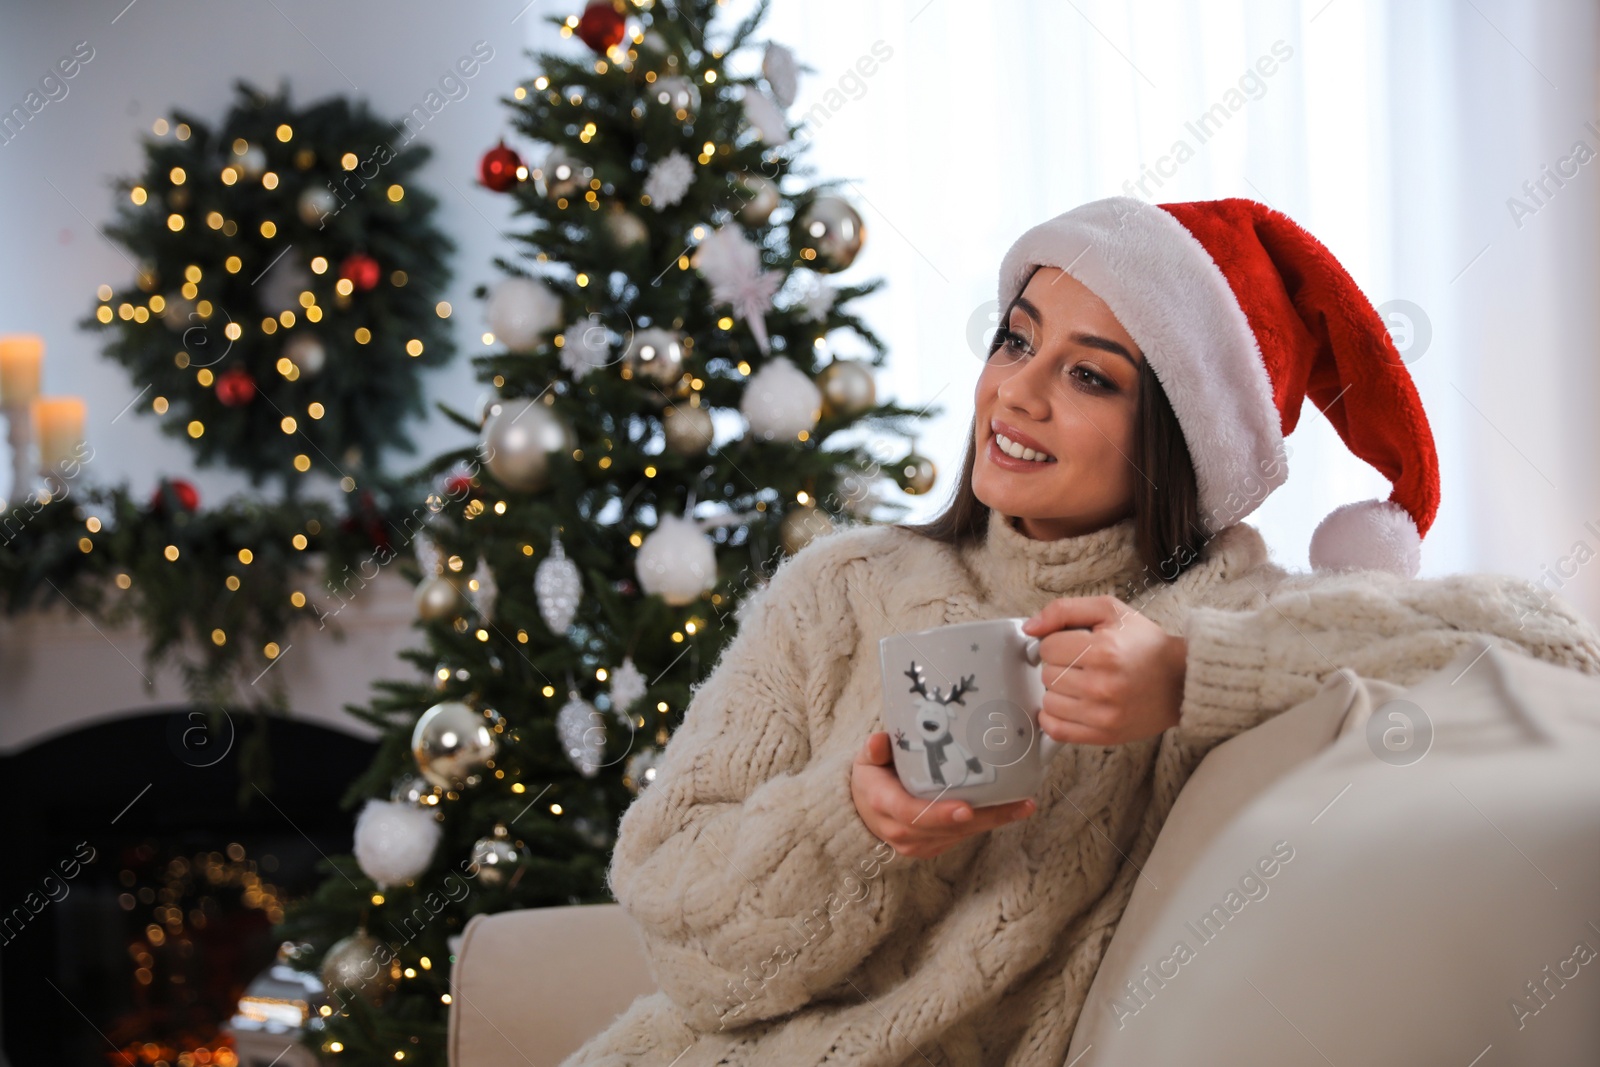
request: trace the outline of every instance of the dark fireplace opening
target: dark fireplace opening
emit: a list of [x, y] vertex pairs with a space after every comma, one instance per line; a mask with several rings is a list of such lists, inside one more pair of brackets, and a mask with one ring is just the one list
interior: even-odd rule
[[[322, 880], [315, 867], [324, 855], [350, 851], [354, 816], [339, 807], [339, 798], [372, 759], [376, 744], [309, 723], [241, 714], [219, 719], [178, 708], [113, 719], [49, 739], [0, 760], [0, 776], [11, 800], [0, 880], [0, 1044], [9, 1063], [97, 1067], [127, 1064], [230, 1067], [233, 1058], [220, 1031], [249, 980], [272, 962], [277, 948], [271, 929], [286, 902], [310, 892]], [[256, 729], [264, 729], [264, 762], [247, 758]]]

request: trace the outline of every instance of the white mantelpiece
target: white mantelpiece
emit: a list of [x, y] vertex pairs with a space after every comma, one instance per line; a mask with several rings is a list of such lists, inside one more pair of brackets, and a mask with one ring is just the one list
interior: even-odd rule
[[[181, 707], [189, 702], [178, 671], [171, 667], [152, 673], [144, 662], [144, 637], [135, 629], [105, 629], [53, 594], [54, 602], [22, 615], [0, 617], [0, 755], [12, 755], [50, 737], [142, 710]], [[365, 705], [372, 699], [372, 682], [386, 678], [417, 678], [417, 670], [397, 655], [404, 649], [424, 646], [424, 634], [414, 627], [413, 587], [399, 574], [382, 571], [345, 604], [323, 630], [313, 620], [299, 625], [286, 636], [286, 649], [269, 668], [287, 688], [290, 719], [315, 722], [364, 739], [378, 736], [373, 728], [342, 710], [345, 704]]]

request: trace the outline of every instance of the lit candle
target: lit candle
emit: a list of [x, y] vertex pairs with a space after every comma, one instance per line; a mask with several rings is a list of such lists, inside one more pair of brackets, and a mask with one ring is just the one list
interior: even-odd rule
[[0, 336], [0, 406], [11, 409], [24, 408], [32, 402], [39, 392], [40, 372], [43, 350], [43, 340], [36, 335], [18, 335]]
[[81, 459], [79, 446], [83, 442], [86, 408], [84, 401], [77, 397], [39, 397], [33, 402], [33, 415], [38, 437], [41, 473], [47, 477], [62, 477], [69, 467], [73, 467], [70, 477], [76, 474], [76, 464]]

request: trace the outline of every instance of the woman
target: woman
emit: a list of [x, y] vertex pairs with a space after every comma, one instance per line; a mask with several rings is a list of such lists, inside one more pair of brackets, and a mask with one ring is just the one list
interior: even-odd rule
[[[1416, 393], [1376, 313], [1328, 251], [1285, 216], [1245, 199], [1160, 205], [1119, 197], [1084, 205], [1027, 231], [1001, 264], [1000, 329], [980, 375], [961, 482], [948, 509], [930, 525], [853, 527], [813, 540], [741, 608], [740, 630], [694, 696], [651, 784], [623, 816], [609, 874], [612, 891], [640, 927], [658, 985], [565, 1063], [577, 1065], [1061, 1065], [1088, 986], [1161, 825], [1195, 764], [1217, 743], [1309, 697], [1337, 666], [1409, 686], [1485, 634], [1532, 655], [1600, 674], [1600, 637], [1563, 603], [1539, 599], [1527, 583], [1487, 575], [1414, 580], [1417, 550], [1438, 502], [1432, 444]], [[1043, 730], [1065, 743], [1036, 798], [992, 807], [911, 798], [896, 778], [882, 721], [878, 639], [892, 633], [999, 616], [1030, 616], [1027, 631], [1042, 636]], [[1286, 435], [1309, 394], [1350, 446], [1394, 481], [1390, 501], [1345, 506], [1318, 527], [1309, 575], [1271, 564], [1259, 533], [1239, 520], [1285, 478]]]

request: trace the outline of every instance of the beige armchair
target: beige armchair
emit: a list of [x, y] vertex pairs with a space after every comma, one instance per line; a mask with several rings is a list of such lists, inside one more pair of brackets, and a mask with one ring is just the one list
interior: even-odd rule
[[[1341, 670], [1313, 698], [1217, 747], [1196, 769], [1164, 826], [1090, 989], [1064, 1067], [1109, 1067], [1153, 1063], [1278, 1065], [1468, 1063], [1493, 1046], [1495, 1064], [1600, 1063], [1600, 960], [1579, 962], [1600, 947], [1600, 680], [1480, 645], [1408, 691]], [[616, 905], [586, 905], [477, 916], [468, 926], [453, 974], [449, 1061], [454, 1067], [555, 1066], [655, 984], [633, 921]], [[1210, 921], [1221, 932], [1203, 944], [1188, 930], [1281, 840], [1293, 851], [1231, 916]], [[1186, 962], [1172, 962], [1174, 942], [1195, 942]]]

